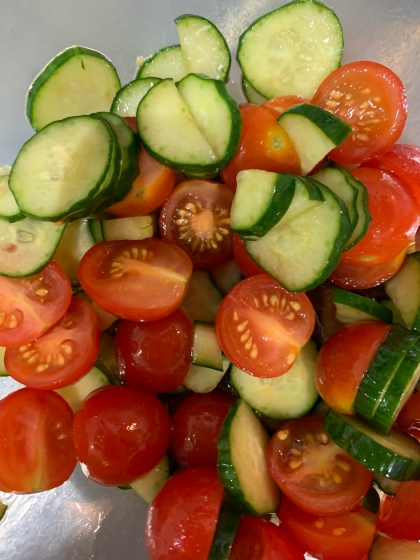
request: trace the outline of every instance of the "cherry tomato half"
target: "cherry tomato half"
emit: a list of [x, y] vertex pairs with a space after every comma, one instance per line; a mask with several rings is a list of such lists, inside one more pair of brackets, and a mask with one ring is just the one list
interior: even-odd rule
[[259, 274], [265, 274], [265, 271], [258, 265], [253, 260], [249, 255], [244, 246], [244, 242], [239, 235], [235, 233], [233, 236], [233, 248], [234, 258], [237, 265], [240, 271], [245, 278]]
[[420, 481], [401, 482], [397, 489], [395, 496], [387, 496], [381, 501], [379, 517], [378, 530], [390, 537], [396, 539], [403, 539], [420, 541], [420, 510], [419, 506], [420, 500]]
[[420, 393], [418, 392], [411, 396], [402, 409], [398, 416], [397, 421], [397, 425], [399, 429], [410, 435], [414, 437], [420, 441]]
[[16, 348], [7, 349], [5, 355], [5, 363], [6, 371], [17, 381], [29, 387], [40, 389], [57, 389], [76, 382], [88, 372], [94, 366], [99, 350], [99, 328], [97, 316], [91, 305], [79, 297], [72, 297], [70, 305], [64, 317], [40, 338], [29, 344]]
[[178, 247], [155, 238], [138, 241], [117, 241], [96, 243], [84, 256], [79, 267], [79, 276], [82, 287], [91, 298], [103, 309], [119, 317], [135, 321], [153, 321], [169, 315], [180, 306], [186, 293], [192, 272], [192, 263], [186, 253]]
[[216, 331], [220, 346], [231, 362], [241, 369], [257, 377], [274, 377], [284, 374], [289, 370], [313, 332], [315, 321], [315, 315], [312, 305], [304, 293], [293, 294], [289, 292], [268, 275], [264, 274], [250, 277], [237, 284], [223, 300], [216, 317]]

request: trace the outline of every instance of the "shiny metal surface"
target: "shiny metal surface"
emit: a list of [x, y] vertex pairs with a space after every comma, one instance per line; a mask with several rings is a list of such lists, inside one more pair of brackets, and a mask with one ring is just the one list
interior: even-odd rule
[[[285, 3], [281, 0], [155, 0], [71, 0], [0, 0], [0, 165], [12, 164], [21, 145], [33, 133], [24, 116], [26, 90], [35, 75], [57, 53], [70, 45], [81, 44], [104, 52], [115, 64], [123, 83], [130, 81], [135, 73], [137, 55], [148, 56], [160, 48], [178, 42], [173, 18], [184, 13], [194, 13], [210, 18], [224, 34], [234, 53], [240, 33], [257, 17]], [[4, 522], [0, 524], [0, 560], [147, 560], [144, 544], [144, 524], [147, 506], [134, 492], [103, 488], [87, 481], [78, 467], [71, 480], [58, 489], [33, 496], [12, 496], [0, 494], [0, 498], [10, 506]], [[406, 85], [409, 102], [409, 120], [401, 141], [420, 143], [420, 1], [415, 0], [330, 0], [326, 3], [336, 11], [343, 25], [345, 41], [344, 61], [368, 59], [386, 64], [398, 74]], [[240, 77], [238, 67], [234, 62], [229, 88], [238, 100], [243, 100], [239, 85]], [[0, 398], [16, 387], [11, 380], [0, 378]]]

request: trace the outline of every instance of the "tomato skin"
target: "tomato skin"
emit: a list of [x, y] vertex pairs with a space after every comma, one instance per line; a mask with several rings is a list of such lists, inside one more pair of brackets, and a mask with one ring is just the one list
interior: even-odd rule
[[218, 456], [217, 442], [220, 435], [223, 422], [234, 400], [229, 396], [216, 392], [204, 394], [188, 394], [177, 408], [172, 420], [172, 428], [170, 444], [170, 448], [175, 460], [185, 468], [206, 467], [216, 467]]
[[146, 547], [151, 560], [207, 560], [214, 535], [224, 492], [215, 468], [198, 468], [184, 471], [174, 475], [165, 484], [153, 501], [148, 511], [146, 526]]
[[420, 540], [420, 510], [419, 506], [420, 500], [420, 481], [411, 481], [401, 483], [398, 487], [395, 496], [386, 496], [381, 502], [379, 515], [378, 530], [391, 538], [403, 540]]
[[291, 294], [267, 274], [248, 277], [235, 286], [222, 301], [216, 317], [216, 332], [221, 348], [231, 362], [244, 371], [257, 377], [275, 377], [283, 374], [291, 368], [301, 349], [311, 336], [315, 323], [315, 315], [312, 305], [304, 293]]
[[192, 263], [184, 251], [178, 247], [155, 238], [138, 241], [117, 241], [96, 243], [82, 258], [79, 268], [79, 276], [82, 287], [91, 299], [107, 312], [132, 321], [154, 321], [169, 315], [180, 306], [186, 293], [192, 272]]
[[323, 418], [312, 416], [291, 420], [284, 423], [271, 439], [268, 452], [268, 466], [273, 479], [285, 495], [299, 507], [310, 514], [326, 516], [338, 515], [349, 511], [357, 505], [369, 489], [372, 481], [372, 473], [362, 465], [353, 459], [333, 442], [323, 428]]
[[355, 414], [353, 405], [359, 385], [373, 358], [380, 345], [385, 339], [392, 326], [378, 321], [363, 321], [344, 325], [329, 338], [322, 347], [317, 357], [315, 376], [316, 387], [322, 399], [338, 413], [347, 414]]
[[278, 526], [259, 517], [242, 516], [238, 531], [235, 537], [229, 558], [229, 560], [304, 560], [304, 554], [281, 526]]
[[126, 116], [128, 117], [124, 117], [124, 119], [128, 125], [132, 128], [133, 132], [137, 133], [137, 126], [136, 117], [130, 117]]
[[131, 387], [109, 386], [98, 389], [90, 394], [83, 402], [75, 415], [73, 424], [76, 453], [89, 478], [100, 484], [113, 486], [129, 484], [152, 469], [162, 458], [167, 449], [169, 441], [170, 420], [166, 408], [155, 396]]
[[[313, 98], [313, 103], [335, 114], [352, 126], [353, 132], [341, 145], [330, 152], [329, 157], [340, 164], [359, 164], [384, 154], [391, 148], [401, 135], [407, 118], [407, 99], [404, 87], [397, 75], [385, 66], [375, 62], [367, 61], [357, 61], [343, 65], [330, 74], [319, 87]], [[337, 93], [342, 95], [337, 100]], [[348, 95], [355, 96], [348, 99]]]
[[267, 101], [261, 105], [263, 107], [267, 109], [277, 118], [285, 111], [291, 107], [295, 105], [305, 103], [310, 105], [311, 101], [301, 96], [291, 95], [286, 95], [284, 96], [280, 96]]
[[296, 541], [302, 548], [314, 556], [323, 560], [359, 560], [371, 547], [375, 534], [376, 516], [361, 507], [356, 507], [353, 511], [330, 517], [323, 517], [312, 515], [302, 510], [295, 505], [284, 495], [278, 515], [285, 529]]
[[94, 366], [99, 350], [99, 326], [97, 316], [91, 305], [79, 297], [72, 297], [69, 308], [63, 318], [39, 339], [27, 345], [16, 348], [7, 349], [5, 355], [5, 363], [6, 371], [17, 381], [29, 387], [46, 390], [58, 389], [76, 382], [88, 372]]
[[179, 387], [183, 382], [190, 366], [193, 341], [193, 326], [181, 309], [176, 311], [167, 317], [151, 322], [134, 322], [122, 320], [118, 324], [115, 342], [115, 352], [117, 365], [123, 384], [156, 394], [171, 391]]
[[[0, 346], [15, 348], [29, 343], [41, 336], [63, 317], [70, 303], [72, 290], [70, 282], [63, 270], [53, 259], [45, 268], [36, 274], [23, 278], [16, 278], [0, 277], [0, 290], [2, 297], [0, 304], [0, 314], [3, 318], [0, 325]], [[11, 328], [12, 314], [15, 318], [17, 325]]]
[[0, 487], [6, 488], [8, 492], [30, 493], [48, 490], [60, 486], [71, 476], [77, 461], [74, 447], [72, 430], [73, 412], [65, 400], [55, 392], [24, 388], [10, 394], [0, 401]]
[[259, 274], [266, 274], [264, 270], [251, 258], [245, 248], [244, 242], [238, 234], [234, 232], [233, 237], [233, 248], [234, 258], [237, 265], [240, 271], [245, 278]]
[[397, 418], [397, 427], [404, 432], [420, 441], [420, 393], [418, 392], [411, 396], [402, 409]]

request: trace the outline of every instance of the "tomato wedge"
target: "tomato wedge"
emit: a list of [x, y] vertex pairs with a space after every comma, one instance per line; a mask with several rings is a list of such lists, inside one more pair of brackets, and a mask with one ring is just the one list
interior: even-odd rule
[[414, 437], [420, 441], [420, 393], [418, 392], [413, 394], [404, 406], [398, 416], [397, 421], [397, 425], [399, 429], [410, 435]]
[[287, 372], [292, 366], [300, 352], [301, 347], [308, 341], [314, 329], [315, 317], [313, 307], [306, 295], [302, 293], [291, 294], [267, 274], [250, 277], [237, 284], [224, 299], [218, 311], [216, 319], [216, 330], [219, 343], [227, 357], [239, 368], [254, 376], [266, 378], [279, 376]]
[[244, 277], [248, 277], [260, 274], [265, 274], [265, 271], [258, 265], [253, 260], [249, 255], [244, 246], [244, 242], [240, 236], [236, 232], [233, 236], [233, 248], [234, 258], [237, 265], [240, 271]]
[[38, 389], [57, 389], [76, 382], [92, 368], [96, 360], [99, 349], [99, 331], [98, 320], [95, 312], [90, 304], [78, 297], [73, 297], [66, 313], [62, 319], [40, 338], [26, 345], [16, 348], [7, 349], [5, 355], [5, 367], [10, 376], [26, 386]]
[[394, 539], [403, 539], [420, 541], [420, 510], [419, 506], [420, 500], [420, 481], [410, 481], [401, 483], [398, 487], [395, 496], [387, 496], [382, 500], [380, 508], [378, 528], [381, 532]]
[[192, 272], [192, 262], [186, 253], [175, 245], [153, 238], [140, 241], [122, 241], [102, 242], [95, 245], [84, 255], [79, 267], [79, 277], [82, 287], [93, 301], [106, 311], [119, 317], [135, 321], [148, 321], [155, 320], [168, 316], [180, 306], [186, 293]]

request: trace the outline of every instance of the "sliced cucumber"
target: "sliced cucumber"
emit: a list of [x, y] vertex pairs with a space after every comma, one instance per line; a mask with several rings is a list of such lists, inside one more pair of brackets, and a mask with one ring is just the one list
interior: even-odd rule
[[5, 515], [8, 508], [9, 507], [5, 504], [1, 502], [0, 503], [0, 521], [2, 521]]
[[314, 1], [296, 0], [261, 17], [251, 24], [239, 39], [237, 58], [246, 79], [257, 92], [269, 99], [284, 95], [299, 95], [311, 99], [321, 82], [335, 69], [340, 65], [343, 47], [343, 37], [341, 25], [335, 14], [327, 6]]
[[154, 85], [161, 79], [159, 78], [146, 77], [144, 78], [137, 79], [131, 82], [118, 91], [113, 101], [111, 108], [111, 112], [123, 117], [135, 117], [136, 115], [138, 106], [140, 102], [149, 90]]
[[153, 237], [156, 230], [156, 215], [150, 215], [148, 216], [141, 216], [126, 218], [119, 218], [107, 220], [102, 220], [101, 225], [104, 241], [127, 240], [140, 240]]
[[191, 390], [196, 393], [208, 393], [214, 390], [221, 381], [229, 367], [230, 363], [228, 359], [223, 355], [223, 367], [222, 371], [202, 366], [192, 365], [190, 366], [186, 377], [183, 384], [186, 388]]
[[384, 476], [377, 473], [373, 473], [373, 479], [376, 484], [381, 491], [389, 495], [395, 495], [396, 492], [401, 483]]
[[51, 123], [27, 141], [21, 149], [13, 166], [9, 181], [10, 188], [22, 212], [26, 215], [43, 220], [55, 221], [81, 218], [91, 213], [93, 201], [108, 180], [114, 156], [115, 137], [109, 126], [102, 120], [88, 116], [78, 116]]
[[336, 316], [337, 320], [344, 324], [366, 320], [377, 320], [392, 324], [392, 311], [374, 300], [339, 288], [334, 289], [333, 301], [336, 307]]
[[420, 478], [420, 445], [415, 439], [393, 429], [387, 436], [380, 434], [356, 418], [339, 414], [330, 409], [324, 422], [324, 428], [336, 444], [343, 449], [352, 457], [374, 472], [398, 481], [414, 480]]
[[380, 506], [380, 497], [376, 488], [373, 484], [369, 489], [366, 494], [363, 498], [359, 503], [360, 506], [372, 513], [377, 514], [379, 510]]
[[95, 390], [110, 384], [108, 377], [97, 367], [94, 366], [89, 372], [76, 383], [57, 390], [55, 391], [66, 400], [74, 412], [78, 410], [83, 400], [89, 396]]
[[381, 305], [385, 307], [391, 311], [392, 315], [392, 322], [394, 323], [398, 323], [407, 328], [407, 325], [401, 315], [401, 314], [392, 301], [393, 300], [387, 299], [389, 300], [383, 300], [381, 301]]
[[175, 21], [180, 41], [182, 57], [186, 73], [199, 73], [214, 79], [226, 81], [228, 76], [231, 62], [230, 50], [223, 36], [214, 24], [203, 17], [187, 14], [178, 17]]
[[100, 220], [92, 219], [88, 219], [88, 224], [89, 230], [94, 241], [96, 243], [103, 241], [104, 241], [104, 238], [102, 228], [102, 221]]
[[315, 343], [310, 340], [302, 349], [296, 361], [288, 372], [281, 376], [274, 378], [266, 379], [254, 377], [244, 372], [232, 365], [230, 372], [230, 382], [241, 398], [245, 401], [255, 410], [269, 418], [277, 420], [285, 420], [302, 416], [309, 413], [315, 404], [319, 396], [315, 386], [315, 366], [318, 352]]
[[80, 285], [78, 277], [78, 268], [81, 260], [85, 253], [94, 245], [94, 241], [90, 232], [88, 224], [88, 219], [81, 219], [68, 224], [64, 232], [60, 242], [54, 254], [54, 258], [63, 269], [73, 285]]
[[241, 513], [239, 512], [228, 503], [223, 503], [220, 511], [218, 520], [213, 540], [207, 560], [229, 560], [230, 553], [237, 530], [238, 530], [241, 517]]
[[327, 111], [314, 105], [306, 103], [302, 103], [291, 107], [282, 113], [278, 119], [278, 121], [284, 128], [294, 144], [298, 153], [300, 159], [302, 174], [306, 175], [334, 148], [342, 143], [351, 132], [352, 128], [344, 121]]
[[368, 555], [370, 560], [419, 560], [420, 556], [420, 541], [397, 540], [389, 538], [383, 535], [378, 535], [376, 538]]
[[0, 168], [0, 219], [2, 219], [12, 223], [20, 220], [25, 217], [20, 210], [12, 193], [9, 186], [9, 178], [11, 170], [11, 166], [4, 166]]
[[265, 429], [253, 411], [245, 401], [239, 399], [231, 407], [223, 423], [221, 434], [218, 441], [218, 469], [219, 477], [229, 497], [231, 503], [245, 513], [262, 515], [262, 514], [276, 512], [279, 506], [280, 493], [269, 473], [267, 463], [268, 445], [270, 439]]
[[201, 321], [207, 323], [214, 323], [218, 309], [222, 301], [223, 297], [212, 281], [208, 272], [195, 270], [192, 274], [190, 283], [187, 294], [181, 306], [181, 308], [187, 316], [192, 322], [197, 321]]
[[410, 329], [420, 332], [420, 251], [406, 256], [403, 265], [393, 277], [385, 283], [385, 290], [395, 306], [400, 313], [404, 321]]
[[230, 292], [231, 289], [241, 281], [244, 279], [234, 259], [231, 259], [210, 270], [210, 275], [215, 285], [220, 291], [224, 295]]
[[196, 322], [194, 324], [194, 336], [192, 352], [192, 364], [196, 366], [200, 366], [224, 372], [223, 355], [216, 334], [214, 325], [210, 323]]
[[157, 465], [153, 469], [143, 476], [131, 483], [131, 488], [142, 498], [148, 503], [151, 503], [170, 476], [170, 465], [168, 456], [166, 454]]
[[[84, 115], [100, 111], [109, 111], [116, 93], [121, 87], [119, 77], [111, 61], [98, 51], [78, 46], [67, 49], [57, 55], [36, 77], [28, 92], [26, 104], [26, 112], [28, 120], [35, 130], [40, 130], [51, 122], [61, 120], [71, 116]], [[92, 149], [87, 153], [92, 155]]]
[[0, 347], [0, 377], [4, 377], [8, 376], [8, 374], [5, 367], [4, 361], [4, 357], [6, 350], [6, 348], [4, 347]]
[[95, 366], [105, 373], [105, 374], [112, 383], [117, 385], [121, 384], [121, 378], [118, 372], [118, 367], [116, 363], [115, 352], [115, 335], [108, 331], [103, 331], [100, 336], [100, 347]]
[[242, 75], [242, 90], [248, 102], [252, 103], [256, 105], [260, 105], [269, 100], [257, 92]]
[[185, 68], [180, 45], [179, 44], [168, 47], [162, 49], [149, 58], [145, 60], [138, 70], [136, 75], [136, 79], [154, 77], [164, 79], [169, 78], [175, 81], [179, 81], [186, 76], [187, 72]]
[[358, 216], [358, 221], [349, 240], [346, 245], [345, 249], [348, 250], [362, 239], [366, 233], [372, 218], [369, 211], [368, 202], [368, 192], [365, 186], [361, 182], [357, 180], [346, 170], [341, 170], [344, 174], [348, 182], [358, 190], [358, 195], [356, 203]]

